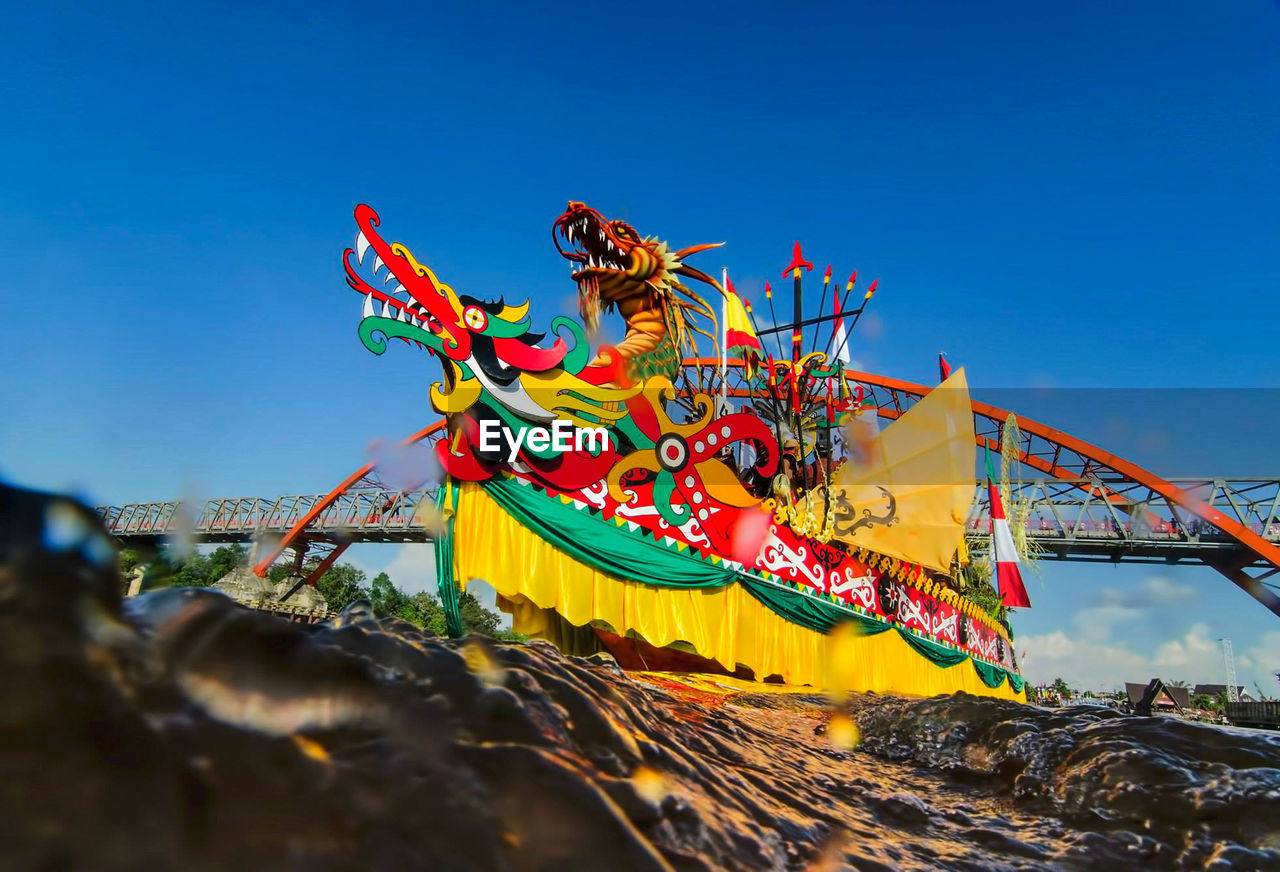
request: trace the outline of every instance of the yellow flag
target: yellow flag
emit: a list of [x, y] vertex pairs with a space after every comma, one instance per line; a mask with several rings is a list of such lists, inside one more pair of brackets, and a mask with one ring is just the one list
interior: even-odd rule
[[[854, 456], [839, 467], [833, 489], [837, 501], [836, 536], [847, 544], [894, 557], [945, 572], [963, 542], [964, 524], [975, 492], [975, 443], [972, 412], [966, 378], [960, 368]], [[850, 433], [848, 443], [856, 443], [857, 435]]]

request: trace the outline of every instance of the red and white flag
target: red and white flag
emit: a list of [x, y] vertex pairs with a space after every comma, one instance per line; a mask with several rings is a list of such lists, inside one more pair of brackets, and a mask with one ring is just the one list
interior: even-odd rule
[[1001, 600], [1006, 608], [1030, 608], [1031, 606], [1021, 575], [1019, 558], [1005, 514], [992, 466], [989, 449], [985, 457], [990, 505], [991, 523], [992, 551], [995, 563], [997, 587]]
[[[848, 347], [845, 327], [841, 309], [841, 298], [837, 287], [835, 291], [833, 311], [835, 315], [833, 335], [833, 346], [838, 357], [845, 366], [851, 366], [851, 354]], [[856, 275], [855, 271], [847, 286], [847, 291], [852, 289]]]

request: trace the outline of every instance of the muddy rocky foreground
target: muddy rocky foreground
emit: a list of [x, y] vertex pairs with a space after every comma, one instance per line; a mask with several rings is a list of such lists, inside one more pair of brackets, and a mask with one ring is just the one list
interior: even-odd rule
[[253, 612], [210, 590], [171, 589], [120, 602], [113, 550], [90, 512], [65, 499], [3, 488], [0, 510], [0, 868], [66, 870], [515, 870], [1280, 869], [1280, 737], [1093, 710], [1048, 711], [961, 695], [916, 701], [866, 695], [833, 708], [820, 696], [747, 694], [725, 697], [628, 677], [608, 662], [566, 658], [544, 643], [509, 645], [436, 639], [409, 624], [351, 610], [339, 626], [304, 626]]

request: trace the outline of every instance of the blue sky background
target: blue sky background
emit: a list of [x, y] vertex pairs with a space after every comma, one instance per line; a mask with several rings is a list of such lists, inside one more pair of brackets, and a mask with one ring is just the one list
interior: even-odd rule
[[[356, 201], [377, 207], [387, 230], [464, 291], [534, 300], [537, 317], [571, 309], [574, 289], [549, 241], [549, 223], [573, 197], [680, 245], [725, 240], [725, 249], [698, 257], [708, 270], [728, 265], [747, 294], [781, 271], [797, 238], [815, 263], [882, 279], [874, 310], [854, 338], [854, 356], [870, 370], [927, 383], [939, 348], [967, 366], [976, 397], [996, 388], [1171, 388], [1167, 413], [1142, 415], [1082, 391], [1036, 415], [1164, 474], [1280, 474], [1267, 394], [1280, 383], [1278, 363], [1280, 7], [1257, 0], [1230, 4], [793, 4], [569, 6], [526, 4], [31, 4], [6, 10], [0, 151], [0, 295], [0, 475], [31, 486], [72, 489], [95, 502], [326, 490], [363, 460], [370, 441], [410, 433], [426, 421], [430, 362], [400, 349], [375, 358], [355, 338], [359, 299], [343, 284], [338, 254], [351, 241]], [[1148, 677], [1222, 680], [1211, 640], [1230, 634], [1250, 683], [1280, 668], [1280, 623], [1209, 569], [1049, 565], [1031, 591], [1037, 607], [1017, 621], [1033, 679], [1060, 673], [1091, 686]], [[421, 549], [362, 549], [354, 557], [371, 569], [391, 562], [403, 584], [429, 584]], [[1214, 388], [1255, 388], [1247, 416], [1215, 398]]]

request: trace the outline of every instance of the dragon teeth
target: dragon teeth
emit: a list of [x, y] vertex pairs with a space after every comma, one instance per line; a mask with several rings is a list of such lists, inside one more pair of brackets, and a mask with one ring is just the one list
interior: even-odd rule
[[382, 317], [386, 318], [390, 318], [394, 317], [393, 311], [389, 300], [383, 302]]
[[374, 305], [374, 301], [371, 295], [365, 295], [362, 311], [362, 317], [375, 317]]
[[355, 247], [357, 255], [357, 260], [358, 264], [362, 264], [365, 255], [370, 246], [369, 242], [362, 231], [358, 231], [355, 241]]
[[378, 255], [375, 255], [373, 263], [373, 274], [376, 276], [379, 271], [384, 267], [384, 263]]

